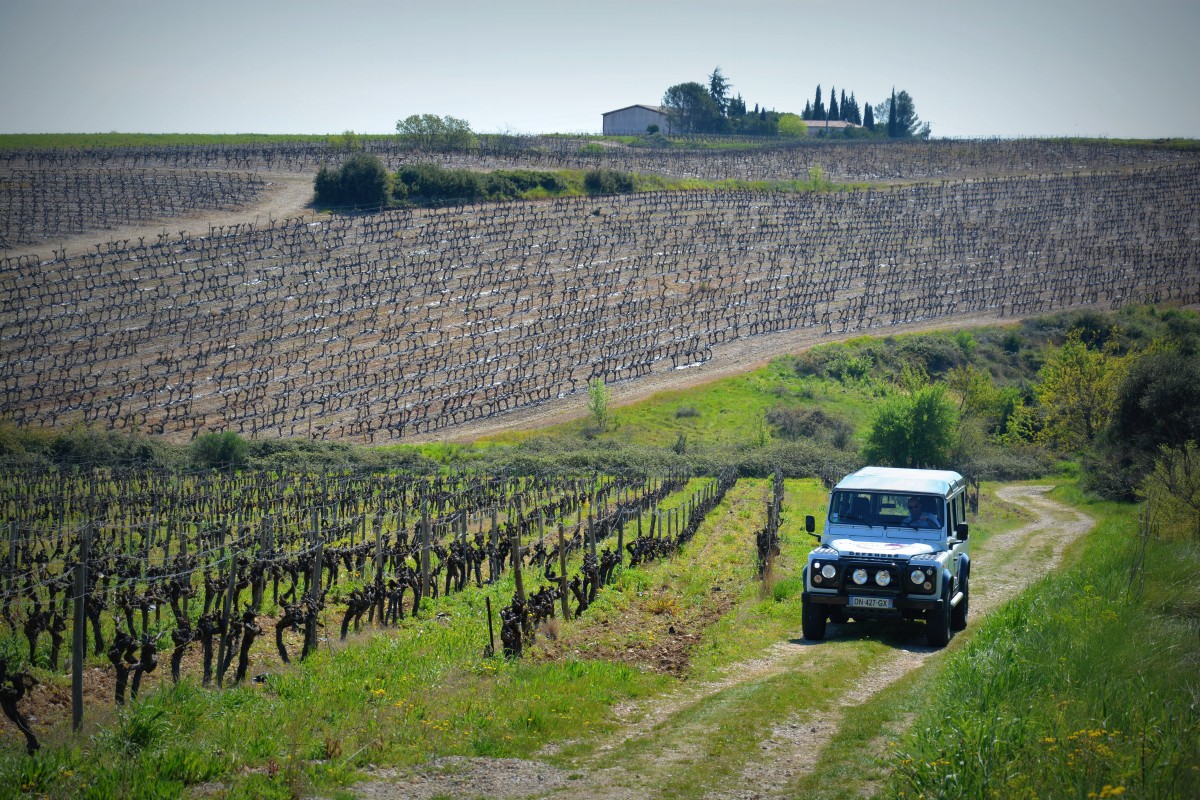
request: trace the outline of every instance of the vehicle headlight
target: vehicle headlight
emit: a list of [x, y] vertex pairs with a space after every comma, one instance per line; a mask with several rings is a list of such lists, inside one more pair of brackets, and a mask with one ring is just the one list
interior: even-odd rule
[[828, 579], [834, 578], [836, 574], [836, 567], [831, 564], [825, 564], [821, 569], [821, 575]]
[[858, 568], [852, 573], [852, 578], [855, 583], [859, 585], [866, 585], [868, 578], [868, 572], [863, 568]]
[[891, 576], [889, 572], [885, 570], [879, 570], [875, 576], [875, 580], [878, 585], [882, 587], [890, 584]]
[[914, 569], [910, 576], [912, 583], [920, 585], [925, 581], [925, 572], [921, 569]]

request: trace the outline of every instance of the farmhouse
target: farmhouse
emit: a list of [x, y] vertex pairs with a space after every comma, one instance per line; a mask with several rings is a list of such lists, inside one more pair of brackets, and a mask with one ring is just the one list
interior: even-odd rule
[[668, 115], [663, 107], [638, 104], [604, 113], [602, 131], [604, 135], [636, 135], [645, 134], [649, 125], [657, 125], [659, 131], [665, 134], [671, 132]]
[[846, 121], [836, 120], [806, 120], [807, 134], [811, 136], [840, 134], [844, 132], [848, 129], [855, 129], [863, 127]]

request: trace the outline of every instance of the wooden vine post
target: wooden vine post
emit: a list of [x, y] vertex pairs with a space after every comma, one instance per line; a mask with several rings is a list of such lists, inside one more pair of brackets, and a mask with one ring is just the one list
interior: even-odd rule
[[618, 565], [623, 564], [624, 540], [625, 514], [625, 506], [618, 506], [618, 536], [616, 556]]
[[85, 613], [87, 582], [87, 563], [92, 535], [92, 522], [89, 521], [81, 533], [79, 561], [76, 567], [74, 579], [74, 621], [72, 641], [72, 726], [74, 731], [79, 732], [83, 719], [83, 683], [84, 663], [86, 652], [86, 617]]
[[560, 570], [559, 581], [560, 585], [561, 603], [563, 618], [565, 623], [570, 618], [569, 611], [567, 579], [566, 576], [566, 553], [564, 532], [562, 522], [560, 521], [558, 530], [559, 538], [559, 548]]
[[516, 596], [519, 602], [524, 605], [526, 601], [526, 597], [523, 583], [521, 546], [519, 533], [516, 526], [510, 527], [510, 537]]
[[430, 553], [430, 518], [427, 509], [423, 512], [421, 524], [420, 568], [421, 572], [420, 581], [420, 598], [421, 602], [429, 593]]

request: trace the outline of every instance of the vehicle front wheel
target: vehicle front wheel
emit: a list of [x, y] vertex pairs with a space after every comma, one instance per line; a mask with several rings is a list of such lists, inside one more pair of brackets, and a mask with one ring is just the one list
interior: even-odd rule
[[943, 647], [948, 644], [951, 636], [951, 608], [949, 602], [949, 592], [947, 591], [939, 608], [931, 609], [926, 612], [927, 626], [927, 642], [929, 646], [937, 648]]
[[811, 641], [820, 641], [825, 639], [827, 618], [826, 611], [822, 605], [802, 601], [802, 631], [804, 639]]
[[953, 608], [951, 616], [951, 628], [955, 631], [960, 631], [966, 628], [967, 624], [969, 597], [969, 576], [965, 574], [960, 578], [960, 590], [963, 596], [959, 604]]

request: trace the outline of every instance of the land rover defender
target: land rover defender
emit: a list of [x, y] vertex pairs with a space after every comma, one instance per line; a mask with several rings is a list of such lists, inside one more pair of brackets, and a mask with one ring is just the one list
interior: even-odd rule
[[[825, 638], [827, 622], [873, 619], [925, 619], [928, 645], [940, 648], [948, 643], [954, 631], [967, 627], [970, 563], [965, 498], [967, 482], [954, 471], [867, 467], [845, 477], [832, 490], [825, 524], [817, 546], [811, 551], [803, 574], [802, 629], [805, 640], [819, 641]], [[808, 515], [805, 528], [815, 536], [815, 519]]]

